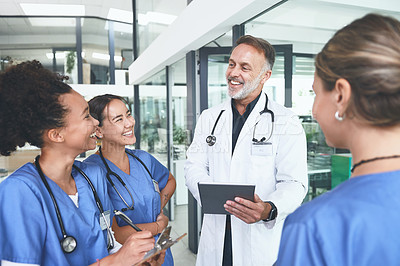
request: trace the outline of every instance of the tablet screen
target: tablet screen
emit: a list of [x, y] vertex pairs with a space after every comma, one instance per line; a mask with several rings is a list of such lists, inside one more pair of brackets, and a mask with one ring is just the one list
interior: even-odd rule
[[225, 210], [224, 205], [228, 199], [234, 201], [234, 197], [240, 197], [249, 200], [254, 201], [254, 197], [255, 185], [251, 184], [220, 183], [211, 183], [199, 182], [198, 185], [200, 196], [202, 208], [203, 212], [209, 214], [230, 214]]

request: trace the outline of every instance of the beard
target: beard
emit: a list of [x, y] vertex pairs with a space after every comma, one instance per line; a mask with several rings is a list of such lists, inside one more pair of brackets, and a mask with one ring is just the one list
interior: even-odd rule
[[232, 77], [228, 77], [227, 79], [228, 83], [228, 90], [227, 92], [230, 97], [236, 100], [240, 100], [244, 99], [251, 93], [259, 86], [262, 79], [262, 74], [263, 76], [264, 71], [261, 71], [257, 77], [251, 81], [245, 83], [242, 89], [235, 93], [235, 90], [231, 89], [229, 85], [229, 81], [233, 80], [234, 81], [241, 82], [236, 79]]

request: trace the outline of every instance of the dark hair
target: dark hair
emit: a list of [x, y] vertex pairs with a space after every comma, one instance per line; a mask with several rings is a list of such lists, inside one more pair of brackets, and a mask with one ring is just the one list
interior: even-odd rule
[[128, 107], [129, 105], [127, 102], [123, 97], [115, 95], [109, 94], [105, 94], [103, 95], [97, 96], [93, 98], [88, 102], [89, 106], [89, 109], [91, 116], [99, 121], [99, 126], [100, 128], [103, 124], [104, 118], [105, 118], [103, 113], [105, 109], [111, 101], [115, 99], [124, 102]]
[[40, 148], [43, 146], [43, 133], [48, 129], [62, 127], [65, 125], [64, 117], [68, 111], [58, 100], [60, 95], [71, 92], [72, 88], [62, 81], [67, 77], [59, 75], [48, 70], [43, 67], [40, 62], [34, 60], [21, 63], [10, 67], [5, 72], [0, 74], [0, 154], [7, 156], [12, 152], [16, 150], [17, 146], [23, 147], [27, 142]]
[[317, 75], [322, 79], [325, 89], [331, 91], [339, 78], [344, 78], [350, 83], [352, 90], [352, 96], [346, 113], [356, 116], [375, 126], [391, 126], [400, 123], [400, 22], [393, 18], [374, 14], [370, 14], [354, 21], [337, 32], [328, 42], [317, 56], [315, 63]]
[[271, 71], [275, 62], [275, 57], [276, 55], [275, 50], [271, 44], [267, 41], [261, 38], [254, 37], [250, 35], [244, 35], [239, 38], [236, 42], [236, 46], [237, 46], [241, 44], [246, 44], [251, 46], [255, 48], [259, 52], [264, 54], [266, 60], [269, 64]]

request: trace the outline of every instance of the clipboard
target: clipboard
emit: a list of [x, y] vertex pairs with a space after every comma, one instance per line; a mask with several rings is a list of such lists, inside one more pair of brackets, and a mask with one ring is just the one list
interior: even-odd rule
[[162, 232], [156, 242], [154, 248], [147, 252], [141, 261], [137, 262], [134, 266], [139, 265], [153, 257], [154, 257], [160, 254], [162, 250], [168, 249], [170, 247], [176, 243], [180, 240], [185, 236], [186, 236], [186, 233], [175, 239], [172, 239], [170, 236], [171, 230], [171, 226], [167, 226]]
[[254, 201], [255, 184], [246, 184], [224, 183], [213, 183], [199, 182], [198, 186], [202, 208], [203, 212], [207, 214], [221, 214], [225, 215], [230, 213], [225, 210], [224, 205], [228, 199], [234, 201], [234, 197], [240, 197], [249, 200]]

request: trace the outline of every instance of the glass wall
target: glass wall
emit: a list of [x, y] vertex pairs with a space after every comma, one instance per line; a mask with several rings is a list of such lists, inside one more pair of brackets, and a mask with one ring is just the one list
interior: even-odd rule
[[[372, 12], [388, 15], [400, 18], [400, 4], [396, 7], [385, 2], [365, 4], [364, 6], [359, 6], [341, 1], [326, 0], [322, 1], [316, 0], [300, 0], [298, 1], [288, 1], [273, 9], [253, 19], [245, 24], [245, 34], [249, 34], [266, 39], [273, 45], [291, 44], [293, 48], [292, 109], [299, 117], [302, 122], [307, 137], [308, 165], [310, 184], [310, 198], [331, 188], [331, 181], [337, 177], [331, 176], [331, 156], [336, 153], [347, 153], [347, 150], [337, 150], [326, 146], [325, 138], [318, 124], [313, 118], [311, 113], [314, 95], [312, 89], [314, 70], [314, 56], [322, 49], [324, 45], [336, 31], [355, 19]], [[285, 88], [279, 81], [283, 80], [280, 66], [281, 59], [278, 54], [272, 76], [265, 86], [270, 86], [275, 90], [273, 99], [279, 103], [283, 103], [282, 98]], [[360, 0], [359, 5], [364, 5]]]
[[109, 84], [109, 63], [110, 59], [108, 43], [109, 43], [108, 32], [108, 22], [92, 18], [85, 18], [82, 28], [82, 48], [83, 70], [83, 84]]
[[168, 165], [167, 134], [167, 122], [166, 81], [166, 76], [165, 69], [144, 82], [139, 88], [140, 114], [141, 144], [140, 145], [141, 149], [147, 151], [160, 161], [160, 162], [166, 166]]
[[[77, 41], [77, 17], [26, 17], [0, 16], [0, 73], [13, 64], [29, 60], [39, 60], [47, 69], [67, 75], [71, 78], [67, 82], [88, 100], [94, 96], [106, 93], [117, 94], [128, 98], [133, 103], [133, 87], [128, 85], [127, 68], [132, 61], [132, 32], [133, 28], [132, 23], [112, 22], [114, 27], [110, 28], [108, 19], [80, 17], [81, 34], [82, 44], [82, 64], [83, 84], [93, 84], [81, 86], [78, 82], [78, 69], [77, 50], [80, 45]], [[10, 174], [24, 163], [30, 161], [41, 151], [36, 147], [26, 145], [8, 157], [0, 156], [0, 177]], [[108, 87], [110, 79], [110, 52], [114, 53], [115, 67], [111, 71], [115, 71], [115, 81], [118, 86]], [[114, 43], [114, 50], [110, 51], [109, 43]]]
[[116, 69], [120, 69], [127, 70], [130, 65], [132, 64], [133, 60], [133, 53], [132, 40], [133, 36], [132, 31], [132, 25], [127, 23], [114, 22], [113, 28], [114, 28], [115, 52], [115, 65]]
[[[44, 18], [36, 17], [0, 17], [0, 71], [4, 70], [12, 62], [16, 63], [28, 60], [38, 60], [47, 68], [60, 73], [67, 74], [70, 78], [69, 83], [74, 84], [78, 83], [77, 49], [80, 44], [76, 42], [77, 30], [76, 24], [77, 18], [73, 17], [67, 18], [48, 17]], [[115, 74], [117, 83], [127, 85], [127, 76], [126, 71], [133, 60], [132, 38], [133, 24], [111, 21], [99, 18], [82, 18], [80, 20], [82, 44], [82, 60], [83, 84], [110, 84], [110, 53], [109, 44], [112, 40], [115, 65], [115, 70], [126, 70]], [[111, 34], [109, 24], [113, 25]]]
[[172, 128], [173, 126], [172, 137], [173, 143], [172, 147], [171, 170], [176, 180], [175, 205], [183, 205], [187, 204], [188, 198], [187, 189], [185, 185], [185, 181], [183, 168], [186, 157], [186, 151], [190, 143], [188, 143], [187, 120], [187, 97], [186, 74], [186, 60], [182, 59], [171, 66], [170, 74], [172, 79]]
[[1, 67], [0, 71], [2, 71], [12, 62], [19, 62], [36, 59], [40, 61], [46, 68], [66, 74], [66, 61], [67, 55], [70, 50], [74, 50], [76, 44], [75, 23], [75, 18], [66, 19], [64, 18], [46, 18], [12, 17], [0, 17], [0, 51]]
[[183, 11], [187, 4], [187, 0], [171, 0], [167, 1], [159, 0], [136, 0], [136, 12], [138, 27], [138, 53], [139, 55], [171, 24], [179, 14]]
[[228, 96], [227, 93], [227, 85], [225, 75], [227, 68], [229, 59], [229, 55], [224, 54], [218, 55], [220, 54], [212, 54], [208, 56], [208, 106], [209, 108], [218, 104], [226, 100]]
[[278, 52], [276, 55], [275, 62], [272, 70], [272, 74], [269, 80], [265, 83], [264, 82], [263, 92], [267, 93], [268, 97], [272, 100], [277, 102], [282, 105], [284, 105], [285, 99], [285, 88], [284, 65], [284, 57], [283, 53]]

